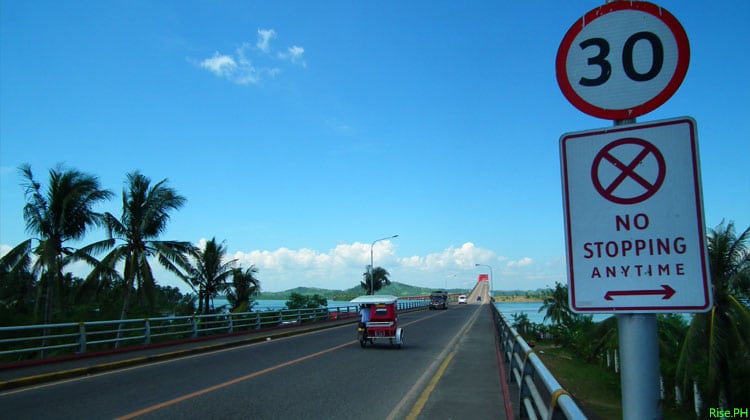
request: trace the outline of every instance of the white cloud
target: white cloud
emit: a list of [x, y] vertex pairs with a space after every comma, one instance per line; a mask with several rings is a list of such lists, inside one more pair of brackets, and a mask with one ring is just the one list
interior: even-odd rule
[[[535, 289], [551, 283], [551, 279], [564, 281], [564, 265], [550, 264], [539, 266], [529, 257], [512, 260], [498, 256], [491, 250], [478, 247], [469, 242], [434, 253], [401, 257], [397, 252], [394, 241], [381, 241], [373, 249], [373, 265], [385, 267], [390, 272], [392, 281], [427, 287], [467, 288], [472, 286], [483, 269], [475, 267], [476, 263], [492, 265], [496, 290], [523, 288]], [[326, 252], [304, 249], [294, 250], [286, 248], [235, 253], [234, 257], [244, 266], [254, 264], [259, 270], [263, 290], [278, 291], [300, 286], [318, 287], [332, 289], [346, 289], [357, 285], [370, 262], [370, 244], [356, 242], [349, 244], [341, 244]]]
[[270, 52], [270, 41], [276, 37], [276, 32], [272, 29], [258, 29], [257, 31], [258, 35], [258, 39], [256, 43], [256, 47], [260, 50], [266, 53]]
[[[491, 265], [492, 269], [494, 290], [535, 289], [554, 285], [555, 280], [565, 283], [565, 257], [559, 256], [539, 265], [530, 256], [514, 259], [498, 256], [494, 251], [479, 247], [470, 242], [423, 255], [399, 256], [395, 242], [386, 240], [378, 242], [372, 249], [373, 265], [385, 267], [391, 275], [392, 281], [418, 286], [434, 288], [472, 288], [480, 273], [487, 273], [486, 267], [475, 267], [476, 263]], [[259, 250], [237, 251], [228, 255], [226, 259], [236, 259], [239, 266], [246, 268], [255, 264], [263, 291], [280, 291], [302, 286], [330, 289], [347, 289], [358, 285], [370, 262], [370, 243], [341, 243], [327, 252], [307, 248], [291, 249], [284, 247], [273, 250]], [[152, 268], [159, 284], [179, 288], [184, 292], [191, 292], [187, 285], [153, 261]], [[74, 275], [85, 277], [90, 269], [84, 264], [72, 267]], [[0, 248], [0, 255], [7, 253], [11, 247], [3, 244]], [[204, 248], [206, 239], [200, 239], [196, 245]]]
[[306, 67], [306, 64], [303, 58], [304, 48], [297, 46], [293, 46], [288, 48], [288, 50], [284, 53], [279, 53], [278, 57], [282, 59], [287, 60], [293, 63], [303, 65], [301, 66]]
[[212, 57], [204, 59], [198, 62], [198, 66], [209, 71], [218, 77], [224, 78], [239, 85], [253, 85], [267, 79], [272, 79], [280, 75], [284, 63], [290, 63], [301, 66], [306, 68], [306, 63], [303, 58], [305, 48], [295, 45], [282, 52], [276, 52], [270, 42], [278, 36], [273, 29], [257, 29], [258, 38], [254, 44], [244, 42], [235, 50], [234, 54], [223, 54], [217, 51]]
[[213, 57], [204, 60], [200, 62], [200, 66], [210, 71], [218, 76], [228, 77], [237, 70], [237, 64], [231, 56], [225, 55], [220, 55], [217, 51]]
[[532, 264], [533, 263], [533, 259], [529, 257], [525, 257], [515, 261], [509, 261], [507, 264], [508, 267], [524, 267]]

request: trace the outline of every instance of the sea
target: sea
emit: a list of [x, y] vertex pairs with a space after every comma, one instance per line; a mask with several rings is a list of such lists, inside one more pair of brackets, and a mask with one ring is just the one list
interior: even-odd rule
[[[538, 324], [550, 324], [550, 320], [544, 321], [545, 311], [540, 311], [543, 305], [543, 302], [496, 302], [495, 305], [509, 322], [513, 323], [513, 314], [526, 314], [530, 322]], [[593, 322], [599, 322], [611, 316], [611, 314], [593, 314]]]
[[[550, 320], [544, 321], [544, 311], [539, 312], [544, 303], [538, 302], [496, 302], [495, 305], [506, 318], [509, 322], [513, 322], [513, 314], [526, 314], [530, 322], [538, 324], [550, 324]], [[286, 300], [256, 300], [253, 310], [258, 311], [266, 311], [281, 310], [285, 308]], [[356, 306], [347, 301], [339, 301], [329, 300], [327, 307], [333, 309], [338, 307], [342, 308]], [[214, 298], [214, 307], [218, 309], [225, 305], [228, 310], [228, 303], [225, 298], [221, 297]], [[601, 322], [614, 314], [593, 314], [593, 322]], [[688, 323], [690, 320], [690, 314], [683, 314]]]
[[[544, 323], [544, 312], [538, 312], [542, 306], [542, 302], [514, 302], [510, 303], [506, 302], [499, 302], [494, 304], [508, 320], [512, 322], [512, 314], [522, 313], [526, 314], [530, 322], [541, 324]], [[285, 308], [286, 300], [256, 300], [253, 310], [258, 311], [263, 311], [280, 310]], [[340, 301], [328, 300], [328, 308], [333, 309], [339, 307], [356, 306], [347, 301]], [[220, 297], [214, 298], [214, 308], [220, 308], [228, 303], [225, 298]], [[598, 314], [594, 316], [594, 321], [599, 321], [605, 319], [611, 315], [605, 314]]]
[[[286, 300], [255, 300], [255, 304], [253, 307], [253, 311], [270, 311], [281, 310], [285, 308]], [[340, 301], [328, 300], [328, 308], [345, 307], [354, 307], [357, 305], [351, 303], [348, 301]], [[229, 305], [227, 300], [221, 296], [214, 299], [214, 308], [219, 309], [226, 305], [227, 309]]]

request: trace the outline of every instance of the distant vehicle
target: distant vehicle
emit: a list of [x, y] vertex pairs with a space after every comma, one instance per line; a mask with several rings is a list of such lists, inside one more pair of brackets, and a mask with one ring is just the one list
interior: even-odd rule
[[429, 308], [430, 310], [437, 309], [447, 309], [448, 306], [447, 301], [448, 296], [446, 292], [442, 291], [435, 291], [430, 294], [430, 299]]
[[465, 295], [460, 295], [459, 294], [457, 303], [460, 304], [467, 304], [467, 296]]

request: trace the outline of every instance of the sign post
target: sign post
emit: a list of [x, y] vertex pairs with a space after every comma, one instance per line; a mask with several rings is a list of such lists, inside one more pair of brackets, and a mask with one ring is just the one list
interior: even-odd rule
[[[659, 386], [659, 358], [655, 312], [708, 311], [712, 305], [707, 262], [694, 120], [685, 118], [680, 123], [631, 127], [637, 117], [658, 108], [676, 92], [686, 75], [690, 58], [689, 40], [678, 20], [665, 9], [644, 1], [613, 1], [588, 12], [569, 29], [559, 47], [556, 59], [556, 73], [559, 86], [565, 97], [579, 110], [595, 117], [614, 120], [615, 128], [601, 130], [592, 137], [588, 133], [563, 136], [560, 142], [562, 163], [570, 305], [573, 311], [587, 313], [601, 312], [617, 314], [621, 361], [623, 419], [662, 418]], [[671, 132], [667, 126], [690, 126], [689, 134]]]

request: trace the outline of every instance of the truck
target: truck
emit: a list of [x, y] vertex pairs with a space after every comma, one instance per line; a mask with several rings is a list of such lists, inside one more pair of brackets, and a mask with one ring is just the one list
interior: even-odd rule
[[443, 291], [435, 291], [430, 294], [429, 310], [440, 309], [448, 309], [448, 301], [447, 303], [448, 298], [447, 293]]

